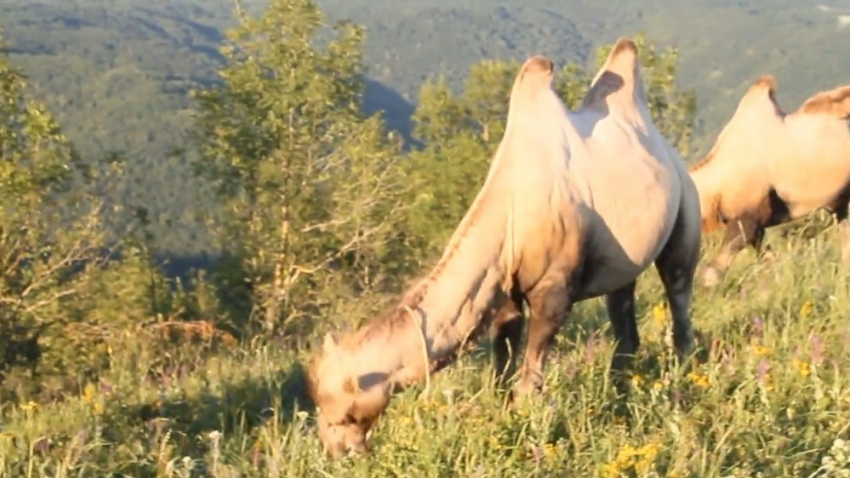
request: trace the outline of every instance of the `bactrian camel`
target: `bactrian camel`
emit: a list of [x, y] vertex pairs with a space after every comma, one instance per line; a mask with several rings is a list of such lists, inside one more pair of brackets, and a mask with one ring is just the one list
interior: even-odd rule
[[765, 75], [755, 81], [741, 99], [733, 116], [721, 132], [707, 156], [690, 168], [690, 174], [698, 189], [701, 203], [702, 228], [704, 235], [720, 227], [726, 231], [719, 252], [707, 265], [702, 274], [703, 284], [710, 287], [717, 284], [732, 262], [735, 255], [749, 245], [760, 255], [766, 228], [786, 223], [822, 208], [832, 211], [838, 219], [841, 239], [841, 260], [846, 263], [850, 257], [850, 222], [848, 218], [848, 202], [850, 198], [850, 85], [817, 93], [802, 104], [797, 111], [787, 114], [782, 111], [774, 97], [776, 86], [773, 76]]
[[425, 379], [454, 360], [459, 350], [476, 340], [499, 314], [492, 329], [497, 372], [513, 367], [513, 355], [508, 359], [508, 345], [515, 351], [524, 325], [520, 307], [525, 300], [531, 309], [523, 360], [512, 394], [515, 399], [542, 389], [545, 355], [575, 302], [604, 295], [617, 344], [611, 370], [623, 369], [639, 345], [635, 313], [635, 279], [654, 262], [662, 280], [673, 318], [673, 341], [680, 359], [692, 351], [694, 341], [690, 315], [691, 292], [701, 241], [698, 197], [684, 162], [653, 125], [646, 102], [635, 43], [620, 38], [594, 80], [578, 111], [569, 112], [552, 88], [553, 62], [542, 56], [529, 57], [522, 66], [512, 86], [505, 132], [492, 161], [484, 183], [432, 271], [405, 293], [396, 310], [341, 338], [330, 332], [309, 369], [308, 390], [317, 408], [319, 437], [330, 456], [366, 449], [366, 436], [394, 393]]

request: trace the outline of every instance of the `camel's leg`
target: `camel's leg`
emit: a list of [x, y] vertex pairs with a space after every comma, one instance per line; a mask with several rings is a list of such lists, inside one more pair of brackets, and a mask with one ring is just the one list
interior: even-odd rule
[[543, 372], [546, 355], [556, 334], [568, 316], [572, 306], [571, 292], [566, 284], [562, 282], [558, 284], [547, 284], [543, 286], [537, 286], [528, 296], [529, 305], [531, 310], [523, 363], [518, 381], [514, 388], [512, 395], [514, 401], [524, 395], [540, 391], [543, 384]]
[[702, 275], [704, 286], [713, 287], [719, 283], [723, 275], [730, 266], [735, 256], [748, 245], [752, 246], [756, 251], [760, 253], [766, 227], [753, 215], [748, 215], [732, 219], [727, 223], [724, 237], [720, 251], [706, 267]]
[[691, 306], [694, 277], [699, 258], [699, 235], [693, 241], [693, 232], [686, 232], [682, 231], [681, 235], [690, 234], [691, 238], [678, 237], [674, 235], [656, 260], [655, 265], [661, 279], [670, 308], [673, 322], [673, 342], [679, 359], [683, 360], [694, 349], [694, 334], [691, 318]]
[[640, 344], [635, 315], [635, 292], [636, 280], [610, 293], [605, 296], [609, 317], [617, 344], [610, 368], [612, 373], [618, 374], [631, 364], [632, 359]]
[[497, 385], [501, 385], [504, 380], [513, 376], [523, 330], [525, 325], [525, 318], [522, 312], [522, 298], [513, 293], [510, 298], [498, 312], [493, 322], [491, 330], [491, 336], [493, 343], [493, 364], [495, 377]]

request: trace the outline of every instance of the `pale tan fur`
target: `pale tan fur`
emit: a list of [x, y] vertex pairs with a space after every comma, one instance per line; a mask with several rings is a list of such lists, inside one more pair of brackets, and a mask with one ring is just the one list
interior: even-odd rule
[[797, 111], [785, 114], [775, 100], [776, 81], [769, 75], [756, 80], [742, 98], [733, 116], [721, 132], [707, 157], [690, 168], [690, 173], [699, 191], [704, 233], [720, 227], [727, 227], [727, 236], [720, 254], [711, 261], [704, 274], [705, 285], [716, 285], [723, 270], [728, 269], [734, 255], [748, 243], [759, 250], [765, 228], [798, 218], [822, 207], [840, 211], [846, 208], [850, 186], [850, 85], [812, 95]]
[[[632, 353], [636, 347], [633, 289], [637, 276], [655, 261], [666, 280], [676, 329], [677, 351], [686, 352], [692, 344], [689, 316], [691, 282], [699, 248], [699, 207], [695, 190], [683, 161], [652, 124], [643, 93], [636, 48], [630, 40], [620, 39], [596, 78], [580, 110], [568, 113], [552, 88], [553, 64], [540, 55], [528, 58], [515, 78], [510, 97], [506, 129], [482, 187], [451, 238], [435, 268], [404, 295], [397, 309], [342, 339], [328, 333], [321, 351], [310, 366], [309, 391], [319, 410], [319, 432], [324, 446], [334, 457], [349, 450], [364, 450], [366, 434], [395, 391], [423, 379], [455, 359], [461, 348], [473, 342], [494, 320], [498, 327], [521, 317], [519, 300], [527, 300], [531, 311], [527, 343], [517, 391], [520, 395], [540, 388], [545, 351], [575, 301], [617, 292], [608, 302], [620, 344], [617, 352]], [[423, 347], [429, 361], [423, 363]]]

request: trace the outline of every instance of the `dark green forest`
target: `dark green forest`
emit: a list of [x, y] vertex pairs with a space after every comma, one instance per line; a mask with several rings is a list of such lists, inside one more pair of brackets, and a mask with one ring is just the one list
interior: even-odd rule
[[[560, 63], [591, 67], [595, 50], [619, 36], [648, 32], [659, 48], [676, 47], [679, 55], [678, 85], [697, 91], [697, 111], [692, 149], [686, 152], [688, 162], [705, 152], [749, 82], [762, 72], [777, 75], [780, 101], [790, 110], [815, 91], [848, 81], [850, 68], [841, 45], [850, 40], [850, 28], [842, 28], [839, 17], [850, 13], [850, 1], [834, 0], [815, 5], [792, 0], [748, 1], [697, 0], [681, 3], [652, 0], [629, 2], [574, 0], [561, 2], [468, 0], [452, 2], [437, 0], [401, 3], [384, 0], [324, 0], [318, 3], [331, 22], [348, 18], [365, 27], [364, 72], [367, 77], [363, 104], [366, 114], [381, 111], [389, 127], [399, 132], [408, 144], [417, 145], [410, 120], [426, 80], [442, 76], [453, 93], [460, 93], [472, 66], [486, 60], [519, 60], [535, 52], [545, 53]], [[205, 222], [211, 198], [209, 189], [189, 169], [195, 153], [188, 143], [195, 107], [188, 94], [191, 89], [215, 84], [224, 59], [219, 49], [227, 28], [236, 25], [234, 2], [221, 0], [7, 0], [0, 5], [0, 24], [11, 61], [28, 75], [33, 95], [44, 100], [81, 153], [89, 162], [110, 154], [123, 158], [125, 171], [120, 185], [113, 185], [112, 199], [131, 211], [144, 207], [163, 256], [187, 257], [216, 252]], [[258, 14], [267, 2], [250, 0], [241, 7], [247, 14]]]

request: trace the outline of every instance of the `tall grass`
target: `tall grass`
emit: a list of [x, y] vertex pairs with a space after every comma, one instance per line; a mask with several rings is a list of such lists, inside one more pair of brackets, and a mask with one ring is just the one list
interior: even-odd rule
[[810, 239], [779, 239], [772, 233], [767, 237], [779, 257], [773, 262], [756, 262], [749, 251], [740, 256], [720, 287], [711, 290], [695, 287], [694, 324], [701, 333], [702, 357], [686, 369], [675, 367], [669, 342], [670, 319], [656, 272], [649, 269], [638, 283], [641, 344], [625, 414], [612, 411], [614, 392], [606, 373], [613, 346], [601, 298], [580, 304], [560, 336], [547, 368], [545, 393], [515, 408], [504, 407], [504, 396], [494, 390], [484, 346], [435, 377], [429, 390], [417, 387], [396, 397], [375, 431], [372, 456], [328, 462], [321, 452], [309, 403], [303, 396], [302, 357], [274, 347], [236, 350], [207, 361], [194, 371], [166, 370], [151, 379], [146, 362], [118, 359], [110, 376], [62, 402], [45, 406], [5, 406], [0, 437], [0, 477], [90, 477], [113, 476], [154, 477], [532, 477], [555, 476], [610, 477], [781, 477], [850, 476], [850, 289], [844, 272], [840, 272], [834, 229]]

